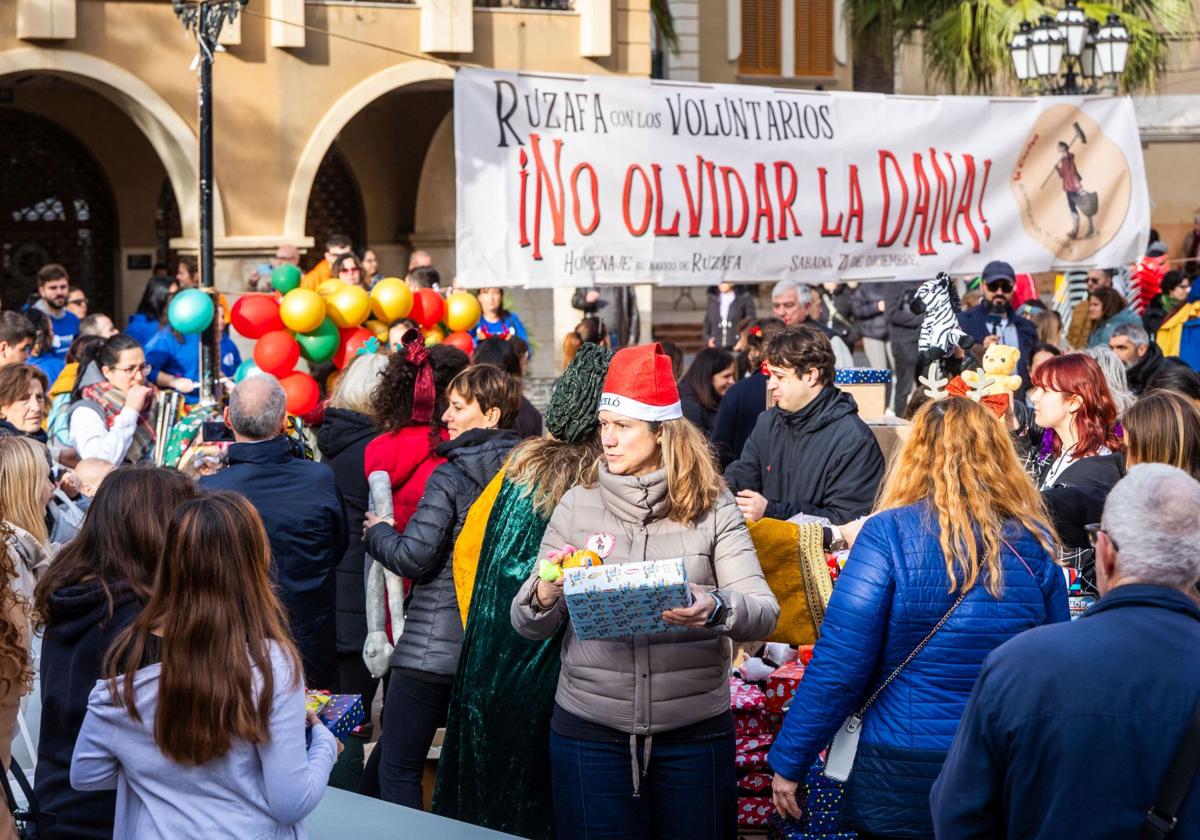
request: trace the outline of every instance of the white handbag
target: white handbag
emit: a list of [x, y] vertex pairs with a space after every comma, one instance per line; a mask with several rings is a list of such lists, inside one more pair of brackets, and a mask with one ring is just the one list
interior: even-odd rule
[[848, 716], [830, 744], [827, 754], [823, 773], [826, 777], [841, 782], [846, 782], [854, 765], [862, 730], [865, 714], [884, 690], [911, 662], [945, 624], [952, 614], [963, 601], [968, 592], [964, 589], [942, 618], [908, 656], [875, 691], [861, 708]]

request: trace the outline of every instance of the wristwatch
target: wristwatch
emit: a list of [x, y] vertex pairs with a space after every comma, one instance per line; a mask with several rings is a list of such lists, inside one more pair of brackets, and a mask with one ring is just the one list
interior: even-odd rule
[[830, 537], [828, 549], [832, 554], [846, 549], [848, 545], [839, 528], [835, 525], [829, 525]]
[[709, 593], [716, 603], [716, 605], [705, 622], [705, 627], [712, 627], [722, 625], [728, 612], [728, 607], [725, 602], [719, 591], [715, 590]]

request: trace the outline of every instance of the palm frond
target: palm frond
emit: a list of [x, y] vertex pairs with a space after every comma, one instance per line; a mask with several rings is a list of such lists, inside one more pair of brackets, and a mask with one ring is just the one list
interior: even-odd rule
[[668, 0], [651, 0], [650, 9], [663, 44], [678, 55], [678, 35], [676, 31], [673, 16], [670, 9]]

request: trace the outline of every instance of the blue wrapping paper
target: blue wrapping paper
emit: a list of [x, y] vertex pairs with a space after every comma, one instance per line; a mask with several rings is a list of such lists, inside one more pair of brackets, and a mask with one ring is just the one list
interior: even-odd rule
[[838, 368], [835, 373], [835, 385], [865, 384], [889, 384], [892, 380], [892, 371], [888, 369], [856, 368]]

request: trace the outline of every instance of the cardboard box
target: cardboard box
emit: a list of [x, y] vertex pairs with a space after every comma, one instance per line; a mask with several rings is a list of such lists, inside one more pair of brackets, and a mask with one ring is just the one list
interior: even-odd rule
[[564, 592], [576, 637], [584, 640], [625, 637], [642, 634], [658, 634], [680, 629], [667, 624], [662, 620], [662, 613], [669, 609], [687, 606], [691, 600], [685, 567], [682, 558], [567, 569], [564, 573]]
[[910, 422], [901, 418], [878, 418], [867, 420], [867, 424], [875, 436], [885, 458], [888, 463], [899, 449], [902, 443], [906, 441], [911, 433], [912, 427]]
[[885, 384], [869, 383], [867, 384], [841, 384], [836, 386], [841, 390], [849, 394], [854, 398], [859, 410], [859, 416], [866, 421], [884, 416], [887, 406]]

